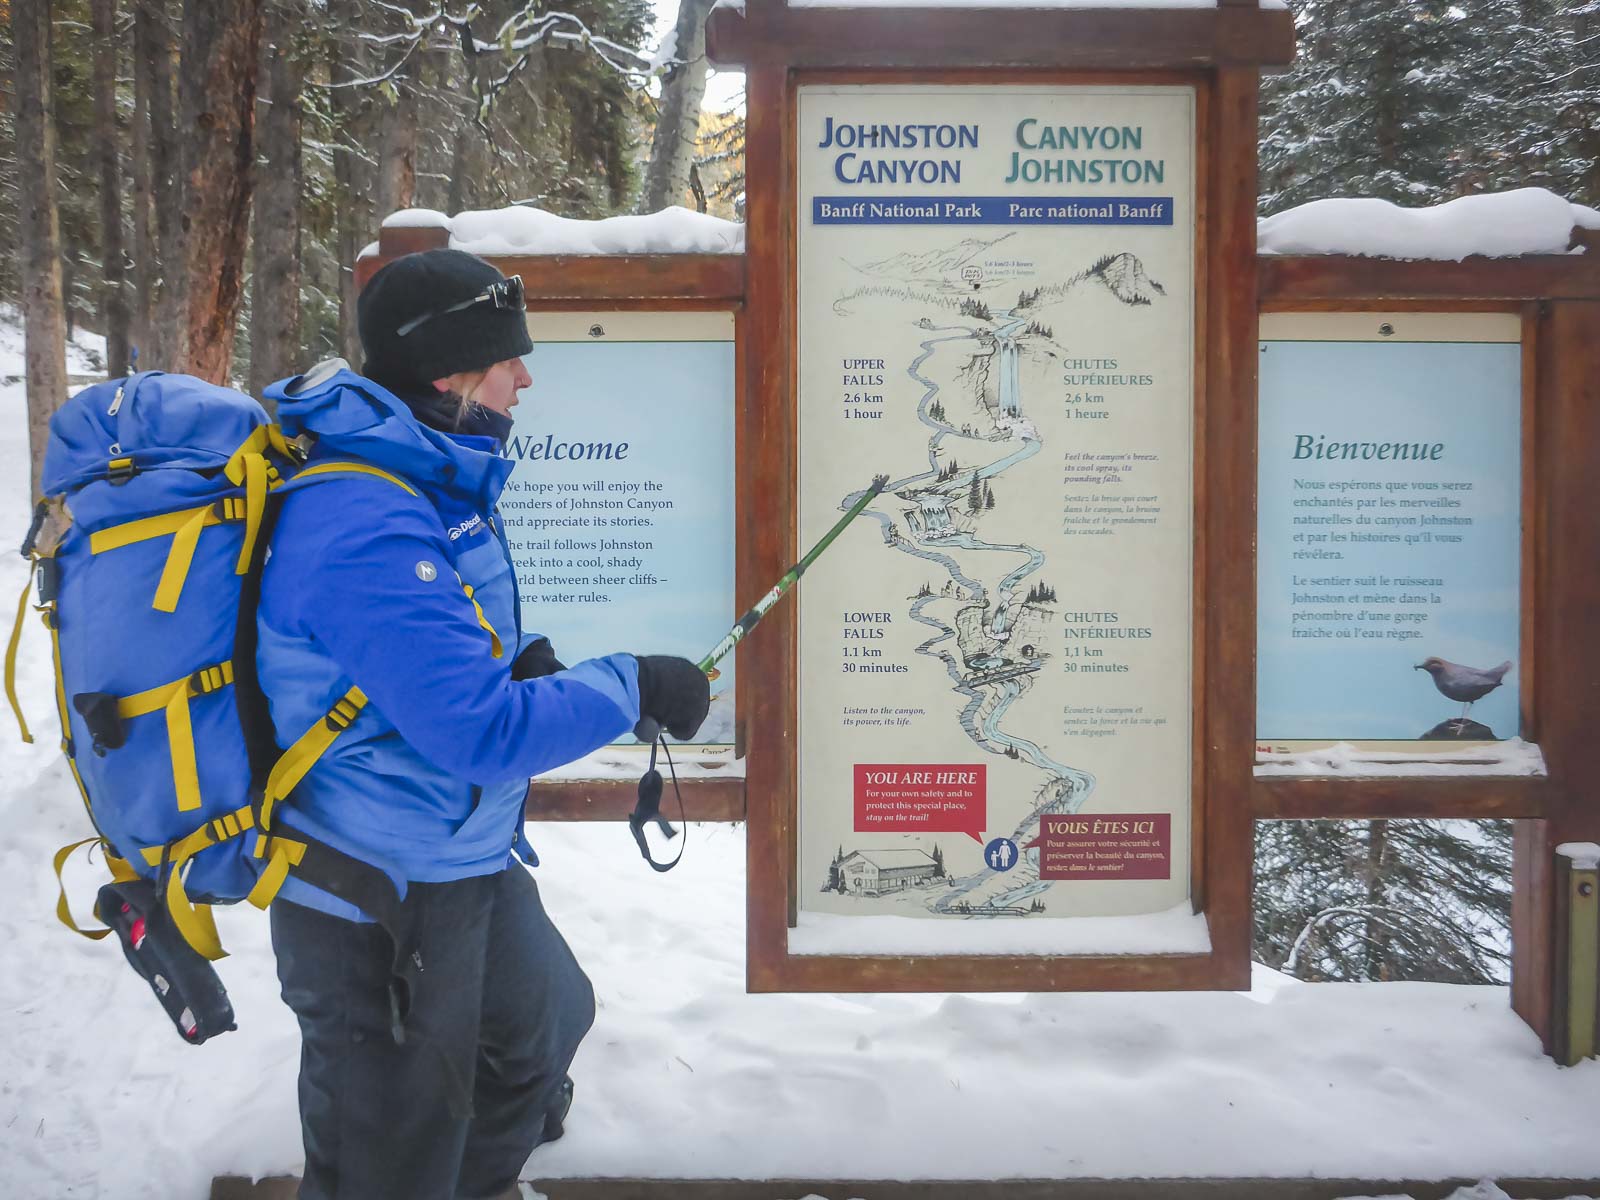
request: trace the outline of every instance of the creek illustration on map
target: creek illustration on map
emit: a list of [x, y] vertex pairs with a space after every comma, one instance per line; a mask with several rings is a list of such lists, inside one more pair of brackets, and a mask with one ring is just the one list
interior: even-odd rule
[[[838, 298], [834, 312], [847, 317], [867, 304], [906, 303], [933, 310], [914, 322], [924, 337], [917, 357], [902, 370], [916, 384], [916, 417], [927, 434], [917, 469], [892, 477], [880, 498], [857, 519], [878, 522], [884, 551], [925, 561], [929, 580], [906, 602], [905, 614], [928, 631], [914, 652], [941, 662], [953, 693], [962, 698], [959, 727], [979, 754], [1015, 760], [1038, 772], [1030, 806], [1007, 835], [1015, 848], [1001, 851], [1006, 859], [961, 876], [945, 872], [943, 851], [838, 848], [821, 890], [924, 907], [933, 914], [976, 918], [1042, 914], [1042, 895], [1053, 881], [1040, 879], [1036, 841], [1044, 817], [1078, 813], [1097, 785], [1093, 773], [1055, 759], [1032, 739], [1007, 731], [1008, 717], [1026, 704], [1051, 656], [1041, 648], [1058, 597], [1043, 575], [1049, 563], [1045, 551], [991, 531], [1003, 523], [1004, 508], [997, 513], [994, 489], [1012, 470], [1042, 452], [1045, 441], [1028, 411], [1059, 395], [1029, 395], [1022, 367], [1026, 356], [1064, 359], [1072, 332], [1050, 328], [1051, 305], [1086, 290], [1115, 305], [1144, 306], [1162, 302], [1166, 293], [1132, 253], [1109, 253], [1064, 280], [1040, 282], [1033, 264], [997, 254], [1010, 234], [991, 240], [967, 239], [954, 246], [852, 266], [870, 281]], [[953, 388], [933, 379], [937, 355], [964, 355]], [[841, 511], [861, 497], [859, 490], [839, 498]], [[895, 403], [894, 389], [886, 389], [881, 403]]]

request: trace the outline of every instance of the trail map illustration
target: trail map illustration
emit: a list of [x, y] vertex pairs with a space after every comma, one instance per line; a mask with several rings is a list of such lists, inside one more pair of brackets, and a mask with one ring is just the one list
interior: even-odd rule
[[[801, 234], [801, 543], [861, 497], [875, 473], [891, 480], [808, 576], [801, 606], [801, 906], [815, 911], [970, 919], [1127, 913], [1167, 908], [1187, 895], [1193, 317], [1188, 92], [1147, 90], [1113, 100], [1105, 89], [943, 90], [803, 89], [801, 166], [802, 209], [817, 217]], [[848, 176], [839, 147], [912, 140], [971, 192], [990, 191], [1018, 168], [1010, 138], [1064, 141], [1076, 128], [1079, 144], [1141, 146], [1162, 193], [1100, 201], [1091, 187], [1074, 197], [900, 195], [877, 186], [871, 201], [826, 197]], [[1095, 113], [1094, 123], [1041, 116], [1054, 106]], [[900, 174], [920, 194], [927, 168], [907, 159]], [[1073, 219], [1122, 213], [1131, 220], [1079, 225]]]

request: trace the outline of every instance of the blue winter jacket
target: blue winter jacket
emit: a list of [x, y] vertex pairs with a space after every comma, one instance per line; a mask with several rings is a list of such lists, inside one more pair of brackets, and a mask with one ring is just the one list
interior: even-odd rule
[[[310, 463], [337, 461], [375, 466], [405, 482], [416, 494], [373, 474], [343, 474], [286, 486], [263, 577], [258, 622], [258, 669], [281, 748], [296, 740], [354, 684], [368, 696], [368, 705], [298, 785], [276, 820], [387, 871], [404, 892], [405, 881], [438, 882], [498, 872], [507, 866], [514, 843], [522, 845], [522, 805], [529, 778], [614, 741], [639, 719], [637, 661], [625, 653], [586, 661], [549, 677], [513, 682], [510, 665], [526, 639], [521, 634], [514, 571], [494, 507], [512, 467], [492, 439], [442, 434], [419, 423], [402, 400], [348, 369], [296, 394], [289, 379], [268, 388], [287, 436], [317, 435]], [[284, 898], [355, 920], [360, 910], [292, 877], [280, 893]]]

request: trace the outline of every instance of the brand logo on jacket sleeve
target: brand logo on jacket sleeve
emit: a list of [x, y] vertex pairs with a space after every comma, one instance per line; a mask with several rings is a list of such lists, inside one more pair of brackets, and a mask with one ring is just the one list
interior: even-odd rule
[[447, 532], [450, 540], [454, 541], [464, 536], [482, 532], [485, 527], [485, 523], [480, 515], [475, 514], [464, 521], [449, 528]]

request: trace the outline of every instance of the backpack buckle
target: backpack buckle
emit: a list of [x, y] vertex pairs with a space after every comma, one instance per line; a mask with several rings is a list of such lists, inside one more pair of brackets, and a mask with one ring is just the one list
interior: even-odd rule
[[325, 721], [326, 727], [336, 733], [341, 733], [350, 727], [358, 713], [345, 700], [341, 700], [326, 714]]
[[125, 484], [140, 472], [132, 457], [123, 457], [110, 460], [106, 474], [106, 479], [112, 484], [118, 486]]
[[217, 500], [211, 507], [213, 513], [220, 522], [241, 522], [246, 520], [246, 501], [244, 497], [230, 496]]
[[219, 690], [231, 682], [231, 672], [224, 672], [223, 663], [200, 668], [189, 677], [188, 686], [191, 695], [203, 696]]

